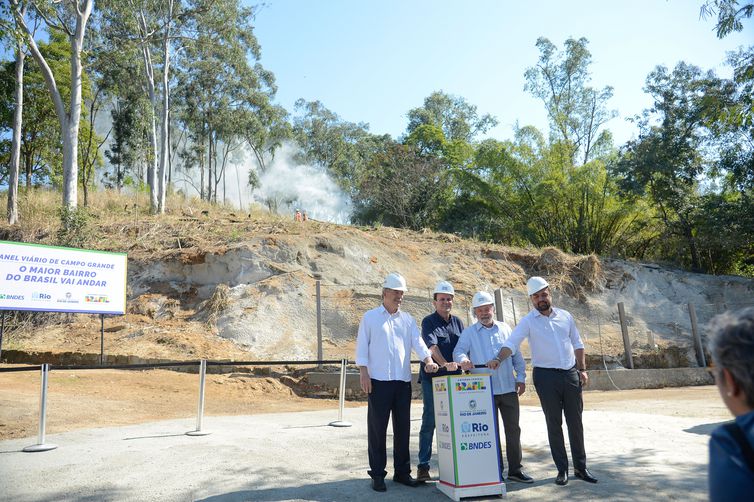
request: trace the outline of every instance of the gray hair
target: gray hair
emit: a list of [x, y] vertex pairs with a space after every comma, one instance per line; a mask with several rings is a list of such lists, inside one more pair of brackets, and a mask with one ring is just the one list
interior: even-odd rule
[[749, 407], [754, 408], [754, 306], [735, 312], [727, 312], [717, 316], [711, 320], [708, 326], [709, 334], [708, 348], [716, 367], [728, 369], [736, 383], [742, 387]]

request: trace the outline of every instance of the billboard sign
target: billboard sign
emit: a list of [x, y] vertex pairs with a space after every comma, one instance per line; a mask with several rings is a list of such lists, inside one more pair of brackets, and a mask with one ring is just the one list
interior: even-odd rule
[[0, 310], [38, 311], [105, 314], [124, 314], [126, 303], [127, 254], [0, 241]]

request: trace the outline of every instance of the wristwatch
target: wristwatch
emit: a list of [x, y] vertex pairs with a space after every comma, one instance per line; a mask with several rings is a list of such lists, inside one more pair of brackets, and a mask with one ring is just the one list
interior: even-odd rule
[[577, 371], [581, 373], [584, 373], [588, 370], [585, 368], [581, 368], [583, 369], [577, 369]]

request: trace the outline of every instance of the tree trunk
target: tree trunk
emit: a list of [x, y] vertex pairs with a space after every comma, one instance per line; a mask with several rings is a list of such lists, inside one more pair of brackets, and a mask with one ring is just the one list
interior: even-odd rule
[[144, 13], [140, 11], [138, 17], [140, 29], [142, 57], [145, 69], [145, 77], [150, 103], [151, 122], [150, 139], [150, 143], [152, 156], [148, 159], [147, 182], [150, 188], [150, 210], [152, 214], [158, 213], [158, 191], [159, 189], [157, 180], [158, 168], [158, 162], [156, 113], [158, 109], [154, 77], [154, 69], [147, 40], [148, 27]]
[[168, 8], [167, 21], [163, 38], [163, 59], [162, 86], [162, 109], [160, 129], [160, 135], [159, 182], [158, 213], [164, 214], [165, 210], [166, 190], [168, 156], [169, 100], [169, 79], [170, 57], [170, 21], [173, 15], [173, 0], [168, 1]]
[[75, 31], [71, 35], [71, 59], [70, 63], [71, 75], [70, 111], [66, 111], [52, 71], [40, 51], [34, 39], [33, 34], [26, 24], [18, 9], [18, 0], [12, 2], [17, 25], [25, 32], [29, 47], [34, 58], [39, 65], [52, 98], [61, 127], [61, 137], [63, 145], [63, 207], [70, 209], [75, 209], [77, 204], [78, 160], [78, 135], [81, 107], [82, 83], [82, 75], [81, 54], [85, 29], [93, 8], [93, 0], [83, 0], [83, 6], [77, 2], [75, 7], [76, 23]]
[[[25, 55], [20, 40], [16, 45], [15, 80], [15, 101], [16, 105], [14, 113], [11, 153], [11, 159], [9, 173], [7, 210], [8, 222], [12, 226], [18, 223], [18, 187], [20, 163], [21, 132], [22, 126], [24, 65]], [[21, 16], [25, 15], [26, 7], [24, 7]]]

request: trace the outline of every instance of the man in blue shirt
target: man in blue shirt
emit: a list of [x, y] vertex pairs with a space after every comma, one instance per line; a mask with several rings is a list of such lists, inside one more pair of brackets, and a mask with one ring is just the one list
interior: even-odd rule
[[[448, 281], [442, 281], [437, 284], [433, 293], [433, 303], [436, 311], [422, 319], [422, 338], [432, 354], [432, 358], [439, 366], [447, 371], [443, 375], [460, 372], [452, 358], [453, 350], [464, 327], [462, 321], [456, 316], [450, 314], [455, 293], [453, 287]], [[424, 482], [431, 480], [429, 465], [432, 453], [432, 444], [435, 427], [434, 406], [432, 384], [432, 377], [425, 372], [424, 364], [421, 363], [419, 379], [422, 386], [423, 398], [423, 407], [422, 422], [419, 439], [419, 453], [417, 471], [417, 481]]]
[[[476, 365], [485, 365], [492, 370], [492, 383], [495, 405], [503, 421], [506, 441], [506, 455], [508, 462], [508, 480], [526, 483], [533, 483], [533, 479], [522, 470], [522, 451], [520, 442], [519, 411], [519, 396], [525, 392], [525, 361], [519, 352], [502, 362], [496, 357], [511, 333], [511, 329], [505, 323], [494, 320], [494, 301], [491, 294], [481, 291], [475, 294], [472, 300], [472, 305], [477, 322], [463, 331], [453, 353], [453, 358], [465, 370], [470, 370]], [[496, 412], [495, 417], [499, 427], [499, 420]], [[501, 457], [501, 471], [503, 462]]]

